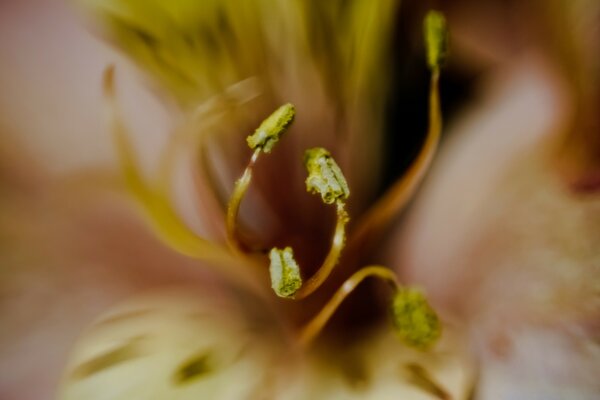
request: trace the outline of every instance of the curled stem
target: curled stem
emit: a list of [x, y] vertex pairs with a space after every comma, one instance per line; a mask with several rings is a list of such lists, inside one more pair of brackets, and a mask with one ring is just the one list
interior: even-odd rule
[[[329, 252], [321, 266], [305, 285], [299, 280], [300, 285], [296, 285], [297, 291], [291, 292], [287, 291], [284, 293], [275, 289], [277, 296], [298, 300], [305, 298], [314, 292], [323, 284], [339, 261], [341, 253], [345, 245], [346, 237], [346, 226], [349, 220], [349, 216], [345, 210], [345, 202], [350, 194], [349, 187], [341, 170], [329, 152], [325, 148], [317, 147], [306, 150], [304, 160], [308, 175], [305, 182], [307, 191], [321, 196], [322, 201], [326, 204], [336, 204], [337, 212], [337, 222]], [[279, 275], [278, 265], [271, 264], [271, 281]], [[290, 259], [297, 267], [297, 263], [293, 259], [293, 252], [290, 252]], [[274, 251], [282, 251], [275, 248]], [[272, 287], [277, 288], [278, 284]]]
[[394, 289], [398, 290], [400, 285], [396, 276], [393, 271], [382, 266], [367, 266], [354, 273], [351, 277], [347, 279], [317, 315], [303, 327], [298, 338], [301, 345], [308, 346], [321, 331], [342, 302], [364, 280], [369, 277], [375, 277], [383, 280], [389, 283]]
[[323, 284], [339, 261], [340, 256], [345, 244], [346, 236], [346, 227], [349, 217], [345, 209], [345, 203], [339, 200], [336, 202], [337, 210], [337, 221], [330, 249], [323, 263], [316, 273], [296, 292], [293, 298], [298, 300], [306, 297], [314, 292]]
[[242, 176], [236, 181], [234, 189], [228, 204], [226, 217], [227, 241], [230, 247], [235, 250], [243, 251], [243, 246], [237, 235], [237, 219], [242, 199], [244, 198], [250, 184], [252, 177], [253, 168], [256, 163], [261, 152], [261, 148], [256, 148]]
[[429, 126], [425, 141], [417, 157], [406, 172], [369, 210], [357, 223], [356, 229], [351, 237], [349, 246], [353, 247], [357, 244], [365, 241], [369, 237], [382, 228], [404, 207], [413, 195], [428, 169], [438, 146], [442, 125], [442, 120], [438, 87], [439, 77], [439, 69], [435, 69], [431, 77], [429, 101]]
[[292, 104], [288, 103], [281, 106], [277, 109], [263, 121], [253, 134], [249, 135], [246, 139], [248, 145], [254, 152], [242, 176], [236, 181], [233, 193], [228, 204], [226, 219], [227, 237], [227, 242], [232, 250], [243, 251], [243, 246], [236, 235], [236, 230], [237, 226], [236, 222], [241, 202], [246, 193], [252, 178], [252, 170], [261, 152], [270, 153], [275, 146], [293, 122], [295, 117], [295, 108]]
[[440, 102], [439, 85], [440, 71], [448, 52], [448, 44], [446, 23], [443, 14], [433, 11], [428, 13], [424, 24], [425, 42], [427, 53], [427, 63], [430, 70], [429, 114], [428, 129], [424, 143], [418, 155], [404, 175], [398, 179], [390, 189], [382, 196], [358, 222], [351, 238], [349, 247], [353, 248], [360, 243], [366, 242], [366, 238], [373, 237], [375, 233], [384, 227], [388, 221], [402, 209], [410, 199], [423, 179], [431, 163], [439, 143], [442, 127], [442, 116]]

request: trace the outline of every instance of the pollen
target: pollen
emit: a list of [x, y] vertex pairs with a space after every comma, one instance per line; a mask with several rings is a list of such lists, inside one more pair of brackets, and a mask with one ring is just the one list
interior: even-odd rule
[[448, 51], [448, 34], [446, 20], [442, 13], [435, 11], [430, 11], [426, 16], [424, 23], [424, 33], [427, 56], [427, 64], [431, 70], [438, 69], [445, 61]]
[[261, 124], [255, 131], [253, 134], [247, 137], [247, 143], [252, 150], [256, 150], [259, 149], [266, 153], [270, 153], [273, 148], [283, 134], [292, 123], [295, 116], [295, 108], [290, 102], [281, 106], [266, 119]]
[[391, 308], [394, 327], [398, 335], [403, 342], [410, 347], [421, 349], [427, 349], [437, 341], [441, 334], [441, 325], [438, 317], [435, 312], [429, 304], [425, 296], [420, 290], [413, 288], [402, 288], [396, 292], [393, 299]]
[[302, 279], [300, 273], [300, 269], [294, 258], [292, 247], [287, 247], [283, 249], [273, 248], [270, 252], [269, 256], [270, 260], [270, 272], [272, 288], [279, 297], [288, 298], [294, 295], [302, 285]]
[[328, 151], [319, 147], [310, 149], [305, 152], [304, 161], [308, 174], [306, 181], [307, 192], [320, 194], [324, 203], [331, 204], [337, 201], [343, 201], [347, 199], [350, 193], [348, 185], [342, 172], [337, 164]]

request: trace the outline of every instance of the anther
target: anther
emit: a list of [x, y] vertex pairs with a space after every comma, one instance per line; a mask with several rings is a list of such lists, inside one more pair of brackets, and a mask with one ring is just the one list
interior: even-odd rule
[[350, 248], [354, 250], [360, 245], [363, 250], [373, 244], [377, 235], [382, 229], [410, 200], [423, 179], [437, 150], [442, 128], [442, 118], [439, 88], [440, 71], [448, 53], [448, 31], [445, 17], [440, 12], [430, 11], [426, 16], [423, 23], [424, 39], [427, 56], [427, 63], [430, 70], [429, 115], [428, 130], [421, 149], [408, 169], [368, 211], [355, 225], [354, 233], [349, 242]]
[[444, 15], [442, 13], [435, 11], [429, 11], [426, 16], [424, 22], [424, 33], [427, 56], [427, 62], [430, 69], [434, 70], [440, 68], [445, 61], [448, 51], [448, 34], [446, 22]]
[[274, 146], [293, 121], [295, 116], [295, 108], [292, 104], [288, 103], [281, 106], [266, 119], [261, 124], [255, 131], [253, 134], [247, 137], [248, 146], [253, 150], [259, 149], [266, 153], [270, 153]]
[[331, 204], [337, 201], [342, 201], [347, 199], [350, 193], [347, 183], [339, 167], [328, 151], [319, 147], [310, 149], [305, 152], [304, 162], [308, 173], [306, 184], [307, 191], [320, 194], [323, 201], [327, 204]]
[[392, 302], [391, 309], [393, 324], [396, 332], [400, 338], [407, 346], [419, 349], [426, 349], [436, 342], [441, 334], [441, 324], [435, 312], [429, 304], [425, 296], [420, 290], [413, 288], [400, 288], [395, 294]]
[[299, 267], [294, 258], [292, 247], [287, 247], [283, 249], [273, 248], [270, 252], [269, 256], [270, 260], [270, 272], [272, 287], [275, 293], [280, 297], [288, 298], [293, 296], [302, 285], [302, 280]]

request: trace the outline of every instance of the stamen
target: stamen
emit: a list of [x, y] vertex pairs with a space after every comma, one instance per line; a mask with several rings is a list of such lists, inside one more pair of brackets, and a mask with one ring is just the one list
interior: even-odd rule
[[222, 213], [225, 220], [224, 211], [222, 205], [227, 202], [227, 197], [220, 190], [214, 170], [214, 166], [209, 160], [208, 155], [209, 151], [208, 144], [211, 128], [228, 116], [227, 109], [240, 107], [259, 96], [262, 90], [257, 77], [251, 77], [232, 84], [222, 92], [213, 95], [196, 106], [188, 121], [171, 134], [167, 146], [162, 152], [157, 177], [157, 188], [164, 193], [170, 192], [173, 182], [173, 175], [176, 165], [186, 158], [185, 154], [191, 150], [194, 160], [195, 167], [191, 170], [197, 197], [201, 199], [196, 210], [202, 221], [206, 223], [207, 229], [220, 235], [223, 227], [220, 219], [213, 217]]
[[369, 266], [361, 269], [352, 275], [336, 292], [323, 308], [302, 330], [299, 336], [299, 342], [305, 346], [309, 345], [320, 332], [345, 298], [365, 279], [369, 277], [375, 277], [383, 280], [391, 284], [395, 291], [391, 307], [391, 311], [393, 325], [399, 337], [407, 346], [419, 349], [425, 349], [432, 345], [439, 337], [441, 333], [441, 325], [434, 310], [429, 305], [424, 295], [418, 289], [401, 287], [395, 274], [390, 269], [380, 266]]
[[367, 239], [374, 240], [376, 232], [380, 230], [403, 208], [414, 193], [423, 179], [431, 163], [438, 146], [442, 128], [442, 118], [439, 95], [439, 83], [440, 69], [448, 52], [447, 29], [445, 19], [440, 12], [431, 11], [427, 15], [424, 22], [425, 42], [427, 53], [427, 62], [431, 71], [429, 101], [429, 125], [425, 140], [420, 152], [407, 171], [394, 184], [369, 210], [358, 222], [348, 245], [353, 248], [359, 245], [368, 245]]
[[293, 122], [295, 115], [295, 109], [293, 105], [289, 103], [280, 107], [267, 118], [261, 124], [252, 135], [247, 137], [247, 142], [249, 146], [254, 152], [241, 178], [237, 180], [227, 208], [226, 224], [227, 230], [227, 240], [230, 247], [235, 250], [242, 251], [243, 247], [236, 234], [237, 228], [237, 219], [241, 202], [247, 191], [251, 181], [253, 168], [261, 152], [270, 153], [273, 148], [283, 134]]
[[335, 202], [337, 210], [337, 222], [330, 249], [322, 265], [312, 277], [303, 285], [298, 287], [296, 293], [285, 296], [297, 300], [305, 298], [314, 292], [323, 284], [338, 262], [346, 240], [346, 226], [350, 218], [345, 209], [345, 201], [349, 195], [349, 189], [343, 173], [328, 151], [322, 148], [314, 148], [306, 151], [304, 160], [308, 175], [306, 182], [307, 191], [320, 194], [324, 203], [331, 204]]
[[287, 247], [283, 249], [273, 248], [270, 252], [270, 273], [273, 289], [278, 296], [286, 298], [291, 296], [302, 286], [302, 281], [299, 268], [293, 256], [293, 250], [291, 247]]

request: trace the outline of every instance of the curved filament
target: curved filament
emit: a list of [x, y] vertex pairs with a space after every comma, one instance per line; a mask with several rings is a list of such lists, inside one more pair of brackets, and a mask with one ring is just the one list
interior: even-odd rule
[[400, 285], [394, 272], [389, 269], [382, 266], [368, 266], [361, 269], [348, 278], [343, 285], [339, 288], [328, 302], [315, 317], [304, 326], [298, 338], [300, 343], [304, 346], [308, 346], [320, 332], [340, 305], [354, 290], [361, 282], [370, 277], [377, 277], [389, 283], [396, 290]]

